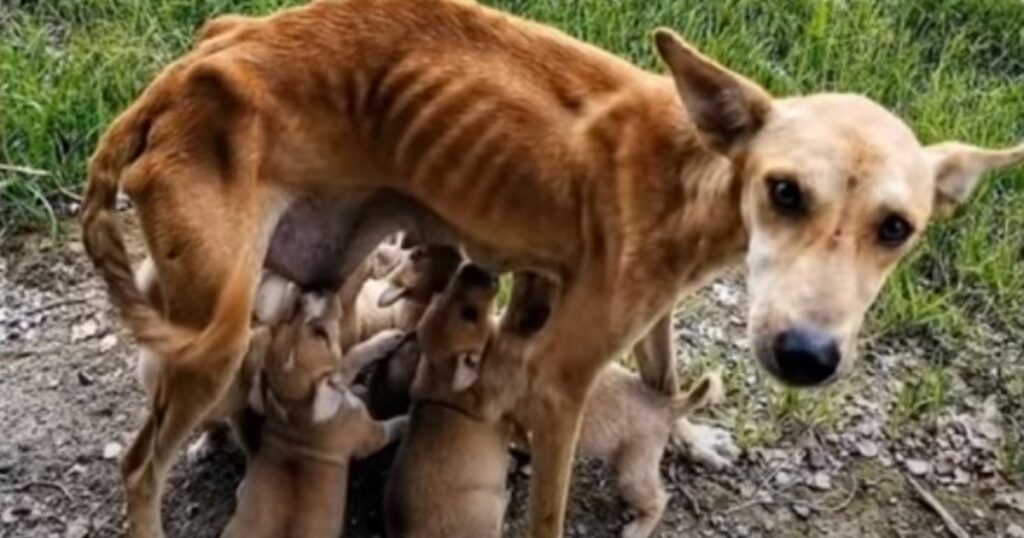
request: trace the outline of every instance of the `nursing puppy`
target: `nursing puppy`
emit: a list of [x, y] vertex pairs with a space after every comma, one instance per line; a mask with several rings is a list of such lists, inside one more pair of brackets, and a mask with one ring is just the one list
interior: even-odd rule
[[[416, 246], [402, 252], [393, 269], [384, 279], [370, 279], [363, 286], [353, 315], [343, 319], [343, 323], [359, 323], [364, 338], [381, 330], [390, 328], [413, 332], [432, 298], [443, 291], [458, 268], [462, 258], [454, 248], [434, 246]], [[409, 392], [419, 361], [419, 353], [414, 346], [405, 346], [385, 359], [371, 366], [367, 383], [367, 404], [373, 417], [379, 419], [389, 418], [407, 412], [409, 405]]]
[[261, 341], [264, 364], [249, 397], [254, 408], [265, 416], [258, 450], [248, 466], [239, 494], [237, 510], [221, 536], [228, 538], [290, 538], [337, 538], [343, 531], [349, 460], [372, 454], [397, 438], [405, 422], [404, 417], [380, 423], [371, 419], [364, 405], [348, 390], [352, 379], [365, 364], [384, 357], [403, 340], [398, 332], [384, 333], [350, 350], [342, 358], [337, 325], [337, 308], [329, 298], [305, 295], [299, 310], [291, 320], [270, 330], [271, 337]]
[[522, 348], [530, 329], [512, 316], [505, 316], [496, 330], [492, 320], [492, 308], [497, 289], [496, 279], [474, 265], [464, 265], [443, 295], [430, 305], [417, 330], [423, 356], [413, 386], [409, 430], [402, 443], [386, 489], [384, 510], [388, 536], [395, 538], [499, 538], [507, 502], [506, 481], [510, 460], [508, 449], [512, 436], [512, 423], [508, 418], [527, 387]]

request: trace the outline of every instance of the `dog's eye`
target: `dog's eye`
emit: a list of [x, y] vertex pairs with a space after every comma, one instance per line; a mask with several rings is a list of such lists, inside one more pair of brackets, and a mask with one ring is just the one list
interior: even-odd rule
[[479, 312], [475, 307], [471, 306], [467, 306], [462, 309], [461, 313], [461, 317], [465, 320], [469, 322], [474, 323], [478, 322], [479, 318]]
[[884, 245], [890, 247], [897, 247], [903, 244], [910, 236], [913, 232], [913, 227], [903, 218], [894, 214], [890, 214], [884, 219], [878, 229], [878, 239]]
[[799, 185], [793, 178], [786, 176], [770, 176], [767, 181], [770, 199], [775, 209], [780, 213], [787, 216], [801, 216], [807, 213], [807, 205], [805, 197]]

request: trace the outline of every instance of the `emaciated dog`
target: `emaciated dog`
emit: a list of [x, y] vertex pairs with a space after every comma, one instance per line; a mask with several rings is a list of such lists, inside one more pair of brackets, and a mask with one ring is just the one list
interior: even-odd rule
[[[535, 271], [560, 282], [559, 306], [531, 346], [528, 361], [534, 475], [531, 491], [530, 535], [537, 538], [561, 536], [574, 445], [584, 401], [597, 372], [667, 314], [673, 304], [727, 266], [746, 259], [750, 302], [748, 325], [755, 357], [768, 372], [787, 383], [802, 386], [827, 384], [851, 368], [861, 320], [893, 267], [917, 243], [930, 222], [967, 199], [984, 172], [1024, 161], [1024, 146], [992, 151], [956, 142], [923, 147], [904, 122], [874, 102], [858, 95], [828, 94], [775, 98], [759, 85], [707, 58], [669, 30], [656, 31], [655, 45], [671, 76], [656, 75], [548, 27], [461, 0], [324, 0], [262, 18], [223, 17], [206, 24], [195, 47], [165, 69], [109, 128], [90, 162], [82, 216], [85, 248], [108, 283], [131, 272], [112, 212], [117, 191], [123, 187], [137, 209], [162, 292], [163, 308], [147, 308], [113, 297], [131, 327], [166, 363], [157, 398], [124, 463], [130, 536], [161, 536], [160, 499], [167, 469], [189, 433], [225, 389], [245, 352], [254, 290], [263, 265], [303, 288], [337, 287], [381, 239], [400, 228], [425, 245], [458, 241], [473, 258], [493, 269]], [[167, 320], [157, 332], [145, 321]]]

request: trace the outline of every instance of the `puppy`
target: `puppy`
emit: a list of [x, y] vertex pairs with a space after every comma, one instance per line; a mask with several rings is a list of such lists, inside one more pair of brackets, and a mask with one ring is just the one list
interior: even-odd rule
[[646, 538], [651, 534], [661, 518], [669, 497], [661, 484], [659, 465], [669, 439], [676, 438], [677, 423], [693, 411], [720, 400], [723, 389], [720, 375], [716, 372], [702, 377], [688, 393], [673, 398], [653, 389], [644, 383], [640, 377], [613, 362], [600, 374], [586, 403], [577, 450], [578, 456], [596, 458], [614, 466], [618, 488], [624, 500], [636, 513], [636, 518], [622, 529], [622, 538]]
[[351, 381], [363, 366], [382, 357], [401, 343], [404, 336], [396, 331], [384, 333], [351, 350], [342, 358], [337, 318], [336, 298], [304, 295], [298, 311], [291, 320], [272, 329], [264, 351], [264, 364], [249, 396], [250, 404], [265, 416], [258, 450], [248, 466], [239, 493], [237, 509], [221, 536], [228, 538], [339, 537], [343, 530], [349, 459], [368, 456], [396, 439], [404, 427], [405, 417], [383, 422], [372, 421], [363, 403], [348, 390]]
[[[445, 289], [459, 265], [461, 258], [454, 248], [436, 246], [416, 246], [402, 251], [401, 256], [385, 279], [368, 279], [359, 294], [353, 315], [347, 317], [342, 323], [358, 324], [359, 338], [363, 339], [383, 329], [396, 328], [405, 331], [414, 330], [432, 298]], [[372, 416], [377, 419], [384, 419], [407, 413], [409, 406], [409, 391], [417, 368], [419, 353], [415, 345], [409, 345], [390, 355], [388, 359], [374, 364], [368, 374], [366, 401]]]
[[507, 502], [506, 479], [510, 459], [508, 449], [512, 431], [508, 416], [526, 388], [526, 374], [520, 348], [526, 341], [510, 327], [500, 326], [496, 333], [491, 315], [497, 290], [497, 279], [475, 266], [463, 265], [445, 292], [431, 304], [417, 328], [419, 344], [423, 354], [412, 389], [412, 407], [408, 432], [402, 442], [385, 491], [384, 511], [387, 535], [393, 538], [499, 538]]

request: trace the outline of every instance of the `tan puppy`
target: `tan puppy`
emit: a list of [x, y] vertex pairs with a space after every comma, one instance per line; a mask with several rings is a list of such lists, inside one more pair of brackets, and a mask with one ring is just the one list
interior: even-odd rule
[[795, 386], [828, 384], [852, 368], [860, 323], [889, 273], [919, 239], [930, 222], [966, 200], [985, 172], [1024, 160], [1024, 147], [991, 151], [956, 142], [924, 147], [902, 120], [862, 96], [831, 94], [775, 98], [761, 86], [707, 58], [669, 31], [657, 31], [655, 45], [671, 76], [651, 73], [552, 29], [464, 0], [325, 0], [258, 19], [231, 17], [211, 21], [193, 49], [165, 69], [107, 131], [91, 161], [83, 208], [84, 245], [108, 283], [130, 271], [111, 211], [122, 185], [137, 209], [163, 294], [163, 306], [145, 315], [114, 297], [139, 339], [149, 339], [146, 322], [167, 316], [177, 329], [157, 353], [166, 357], [166, 381], [124, 464], [131, 536], [160, 536], [159, 500], [167, 470], [186, 437], [224, 391], [243, 360], [255, 285], [264, 266], [300, 286], [336, 288], [385, 236], [404, 228], [424, 244], [459, 241], [474, 259], [505, 270], [534, 271], [561, 282], [559, 307], [529, 350], [530, 414], [535, 471], [531, 499], [531, 536], [549, 538], [561, 535], [574, 445], [586, 396], [600, 369], [642, 337], [678, 301], [719, 271], [745, 259], [751, 305], [748, 322], [755, 359], [772, 375]]
[[464, 265], [443, 295], [430, 305], [417, 330], [423, 356], [413, 387], [409, 430], [402, 443], [386, 488], [384, 510], [388, 536], [395, 538], [499, 538], [508, 499], [506, 486], [512, 426], [509, 415], [526, 389], [526, 374], [522, 356], [523, 336], [509, 323], [496, 331], [491, 320], [497, 280], [474, 265]]
[[384, 333], [349, 351], [343, 359], [340, 355], [335, 310], [327, 307], [328, 299], [303, 296], [303, 306], [293, 319], [272, 329], [272, 337], [263, 343], [264, 367], [250, 397], [251, 405], [265, 415], [259, 449], [249, 464], [240, 490], [236, 511], [222, 535], [227, 538], [340, 537], [343, 530], [349, 459], [369, 456], [397, 438], [405, 422], [404, 416], [383, 423], [372, 420], [363, 404], [348, 390], [351, 380], [360, 368], [392, 351], [402, 339], [398, 332]]

